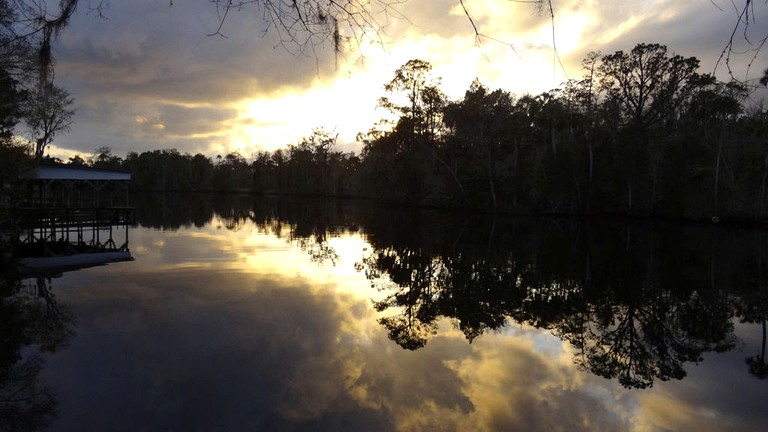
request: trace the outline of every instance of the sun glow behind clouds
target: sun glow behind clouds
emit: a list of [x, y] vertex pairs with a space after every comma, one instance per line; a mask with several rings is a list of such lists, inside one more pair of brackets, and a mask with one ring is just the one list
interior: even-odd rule
[[[391, 80], [396, 69], [412, 59], [423, 59], [433, 64], [433, 76], [450, 100], [461, 99], [475, 77], [491, 89], [500, 88], [519, 94], [528, 92], [535, 93], [553, 88], [565, 79], [559, 67], [553, 74], [552, 51], [548, 46], [518, 55], [508, 46], [498, 42], [486, 41], [477, 46], [471, 38], [463, 36], [446, 39], [434, 36], [427, 36], [416, 39], [401, 41], [385, 50], [368, 44], [361, 47], [362, 56], [342, 62], [333, 78], [325, 79], [318, 77], [314, 85], [301, 89], [290, 89], [275, 95], [247, 98], [235, 106], [239, 116], [231, 122], [229, 145], [222, 143], [210, 148], [210, 152], [220, 154], [235, 150], [246, 157], [263, 150], [273, 151], [299, 142], [318, 127], [338, 134], [338, 140], [345, 150], [359, 151], [359, 145], [355, 145], [357, 133], [367, 131], [388, 114], [376, 106], [379, 98], [385, 95], [383, 85]], [[587, 19], [569, 21], [566, 25], [583, 29]], [[577, 42], [564, 43], [567, 50], [575, 49]]]
[[[433, 76], [451, 101], [460, 99], [476, 77], [490, 89], [502, 88], [516, 94], [537, 93], [556, 87], [566, 79], [566, 75], [553, 56], [551, 22], [545, 17], [531, 15], [530, 8], [483, 1], [471, 3], [472, 11], [483, 32], [491, 35], [498, 40], [482, 39], [477, 41], [472, 37], [471, 25], [455, 3], [448, 9], [453, 21], [447, 21], [448, 28], [436, 29], [417, 23], [406, 24], [396, 20], [388, 28], [388, 42], [383, 46], [374, 41], [364, 40], [357, 46], [339, 57], [332, 77], [320, 71], [312, 83], [301, 87], [294, 86], [277, 93], [248, 95], [236, 105], [237, 117], [231, 121], [227, 133], [229, 141], [211, 145], [207, 153], [220, 154], [236, 151], [247, 158], [262, 150], [273, 151], [299, 142], [317, 128], [338, 134], [339, 150], [359, 152], [356, 135], [375, 126], [379, 120], [388, 116], [376, 103], [384, 94], [383, 85], [391, 80], [396, 70], [411, 59], [423, 59], [433, 64]], [[569, 34], [557, 43], [561, 57], [579, 50], [582, 34], [591, 22], [588, 14], [575, 12], [558, 21], [558, 30]], [[454, 26], [468, 26], [461, 31]], [[522, 18], [519, 12], [527, 11]]]
[[329, 132], [339, 133], [339, 143], [353, 143], [357, 134], [376, 122], [377, 87], [371, 86], [367, 76], [351, 74], [347, 77], [339, 77], [328, 82], [319, 82], [309, 89], [287, 91], [277, 96], [249, 98], [241, 102], [237, 108], [239, 115], [230, 131], [233, 148], [246, 156], [261, 150], [273, 151], [300, 142], [302, 138], [310, 136], [314, 129], [322, 128]]
[[[530, 3], [489, 0], [464, 1], [482, 37], [477, 45], [472, 25], [458, 0], [445, 0], [396, 2], [401, 16], [392, 14], [381, 29], [381, 40], [363, 40], [353, 44], [337, 59], [328, 45], [320, 47], [318, 58], [294, 56], [275, 46], [275, 35], [259, 36], [260, 17], [241, 11], [227, 25], [227, 39], [205, 37], [207, 27], [219, 22], [206, 3], [170, 9], [146, 0], [117, 4], [109, 9], [110, 22], [96, 20], [80, 11], [58, 42], [57, 81], [72, 92], [78, 113], [72, 132], [58, 136], [50, 156], [67, 157], [73, 154], [89, 154], [95, 147], [108, 146], [120, 157], [131, 151], [170, 149], [213, 156], [237, 151], [247, 158], [261, 150], [273, 150], [295, 144], [319, 127], [339, 134], [340, 150], [359, 150], [355, 135], [368, 130], [387, 114], [376, 108], [385, 83], [392, 79], [394, 71], [410, 59], [430, 61], [443, 91], [452, 99], [460, 99], [475, 77], [490, 89], [503, 89], [519, 95], [550, 90], [569, 78], [581, 77], [580, 62], [589, 51], [628, 50], [638, 42], [659, 42], [684, 55], [694, 55], [712, 67], [733, 24], [727, 12], [713, 5], [671, 1], [615, 2], [592, 0], [563, 0], [554, 3], [556, 43], [565, 72], [553, 55], [552, 24], [548, 8], [541, 9]], [[756, 24], [764, 23], [765, 9], [756, 8]], [[766, 64], [763, 53], [754, 64]], [[103, 41], [121, 41], [117, 46]]]
[[[266, 96], [253, 95], [237, 104], [238, 115], [227, 133], [231, 139], [211, 146], [209, 153], [220, 154], [235, 150], [248, 157], [261, 150], [273, 151], [297, 143], [318, 127], [337, 134], [341, 151], [360, 151], [357, 134], [368, 130], [388, 114], [376, 106], [378, 99], [384, 95], [383, 85], [392, 79], [395, 70], [411, 59], [422, 59], [433, 64], [433, 76], [440, 79], [440, 87], [451, 100], [459, 100], [475, 78], [491, 89], [504, 89], [518, 96], [526, 93], [535, 94], [556, 88], [569, 78], [579, 78], [582, 74], [580, 63], [588, 51], [601, 49], [605, 45], [641, 28], [656, 13], [665, 21], [682, 13], [674, 5], [664, 4], [661, 12], [648, 3], [625, 11], [623, 6], [608, 6], [592, 1], [570, 1], [557, 5], [554, 28], [547, 11], [535, 13], [529, 5], [510, 5], [492, 1], [479, 0], [467, 2], [480, 32], [495, 38], [474, 40], [470, 24], [459, 6], [454, 4], [448, 9], [452, 19], [435, 20], [449, 27], [439, 28], [416, 21], [408, 25], [396, 20], [387, 30], [393, 32], [384, 46], [366, 40], [338, 60], [335, 71], [329, 77], [327, 71], [318, 73], [313, 83]], [[605, 17], [615, 20], [607, 26]], [[554, 44], [560, 57], [555, 56]]]

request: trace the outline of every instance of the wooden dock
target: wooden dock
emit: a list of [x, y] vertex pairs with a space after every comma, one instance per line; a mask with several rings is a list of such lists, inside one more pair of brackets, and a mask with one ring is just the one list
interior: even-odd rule
[[15, 255], [18, 260], [20, 269], [33, 270], [77, 268], [105, 263], [132, 259], [128, 245], [130, 227], [135, 224], [134, 209], [128, 205], [128, 183], [132, 175], [127, 172], [42, 162], [19, 177], [27, 192], [24, 198], [10, 207], [15, 241]]
[[[134, 224], [134, 208], [126, 207], [94, 208], [43, 208], [29, 207], [16, 209], [19, 233], [18, 253], [24, 257], [45, 257], [92, 253], [128, 251], [128, 228]], [[124, 237], [116, 240], [122, 231]]]

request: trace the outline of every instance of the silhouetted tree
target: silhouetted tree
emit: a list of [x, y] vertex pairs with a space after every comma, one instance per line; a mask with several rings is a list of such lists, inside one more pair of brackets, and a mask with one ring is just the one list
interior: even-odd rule
[[449, 104], [445, 110], [445, 120], [452, 132], [452, 138], [461, 141], [455, 144], [463, 149], [464, 162], [472, 166], [477, 166], [485, 175], [491, 208], [496, 208], [498, 203], [497, 177], [510, 172], [510, 168], [514, 169], [514, 164], [509, 163], [509, 158], [513, 156], [512, 147], [514, 121], [513, 117], [514, 101], [510, 93], [500, 90], [490, 91], [475, 79], [461, 101]]
[[94, 155], [92, 159], [92, 166], [96, 168], [109, 169], [116, 170], [121, 168], [123, 163], [122, 158], [113, 154], [110, 147], [101, 147], [96, 149]]
[[72, 108], [73, 100], [67, 91], [52, 84], [47, 84], [31, 91], [24, 107], [24, 120], [28, 127], [34, 143], [34, 155], [36, 160], [42, 159], [46, 148], [53, 140], [58, 133], [68, 131], [71, 125], [74, 112]]
[[[699, 62], [695, 57], [685, 58], [679, 55], [669, 56], [665, 45], [640, 43], [629, 52], [619, 51], [602, 57], [598, 68], [600, 84], [607, 89], [608, 97], [616, 101], [621, 110], [621, 118], [625, 132], [619, 151], [626, 182], [626, 201], [628, 211], [632, 211], [633, 201], [633, 188], [643, 173], [649, 173], [655, 189], [657, 166], [660, 162], [653, 157], [662, 154], [657, 145], [651, 150], [651, 128], [672, 119], [673, 114], [689, 99], [697, 86], [703, 82], [710, 83], [713, 79], [709, 76], [703, 76], [697, 73]], [[651, 202], [656, 201], [653, 195]]]

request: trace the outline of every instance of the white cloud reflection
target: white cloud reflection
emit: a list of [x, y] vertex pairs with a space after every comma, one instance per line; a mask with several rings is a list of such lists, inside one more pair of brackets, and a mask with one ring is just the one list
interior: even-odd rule
[[[405, 351], [387, 338], [369, 299], [377, 294], [352, 266], [367, 246], [363, 238], [351, 233], [331, 241], [339, 256], [336, 266], [311, 260], [307, 250], [243, 224], [235, 231], [213, 225], [161, 232], [142, 228], [130, 233], [135, 261], [66, 274], [53, 282], [59, 300], [71, 306], [79, 321], [71, 347], [50, 358], [46, 374], [59, 393], [62, 416], [53, 428], [211, 430], [437, 430], [480, 431], [535, 430], [557, 431], [626, 430], [751, 430], [763, 412], [748, 402], [766, 396], [741, 394], [728, 386], [735, 377], [724, 374], [716, 356], [691, 369], [691, 377], [644, 391], [630, 390], [576, 368], [570, 347], [547, 332], [514, 325], [497, 332], [487, 332], [469, 345], [461, 332], [445, 319], [423, 350]], [[745, 372], [735, 379], [754, 379]]]

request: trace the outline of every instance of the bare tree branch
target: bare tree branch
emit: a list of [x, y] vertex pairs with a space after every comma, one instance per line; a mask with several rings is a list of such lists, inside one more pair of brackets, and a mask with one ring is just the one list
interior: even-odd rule
[[344, 51], [346, 42], [354, 42], [359, 44], [366, 40], [372, 40], [383, 44], [382, 33], [392, 18], [405, 19], [396, 8], [406, 0], [215, 0], [210, 0], [215, 6], [219, 14], [219, 23], [216, 31], [211, 34], [223, 36], [230, 11], [240, 11], [251, 6], [261, 11], [263, 20], [269, 25], [267, 31], [273, 31], [277, 34], [279, 41], [278, 45], [296, 54], [302, 55], [310, 53], [316, 57], [316, 48], [330, 43], [337, 55]]
[[[764, 30], [764, 32], [759, 39], [753, 41], [753, 39], [749, 32], [756, 24], [755, 4], [754, 0], [745, 0], [741, 7], [733, 0], [731, 1], [736, 17], [736, 19], [728, 39], [719, 56], [714, 68], [715, 73], [722, 63], [724, 64], [730, 77], [735, 80], [740, 81], [735, 76], [731, 63], [733, 56], [744, 54], [751, 52], [752, 56], [746, 67], [745, 76], [745, 80], [758, 55], [764, 47], [768, 40], [768, 31]], [[741, 40], [736, 36], [741, 33], [741, 38], [749, 47], [742, 51], [737, 50], [737, 43]], [[768, 0], [764, 3], [768, 4]]]
[[[329, 43], [338, 57], [344, 51], [348, 43], [362, 44], [366, 40], [372, 40], [383, 45], [382, 33], [392, 18], [407, 20], [397, 11], [397, 6], [407, 0], [209, 0], [218, 13], [218, 26], [210, 35], [225, 36], [226, 21], [231, 17], [230, 13], [252, 8], [259, 10], [268, 26], [264, 33], [273, 31], [279, 39], [278, 45], [297, 55], [311, 55], [318, 59], [317, 48]], [[3, 49], [12, 43], [23, 41], [38, 46], [39, 79], [41, 87], [50, 82], [54, 63], [51, 53], [52, 41], [69, 22], [82, 0], [59, 0], [57, 7], [52, 6], [55, 2], [44, 0], [5, 0], [0, 5], [7, 8], [12, 13], [4, 14], [4, 18], [13, 14], [14, 19], [0, 22], [0, 30], [10, 37], [2, 38]], [[104, 18], [103, 11], [106, 6], [104, 0], [87, 0], [88, 12]], [[173, 0], [169, 0], [169, 5], [174, 6]]]
[[466, 5], [464, 0], [459, 0], [465, 15], [469, 21], [474, 31], [475, 35], [475, 42], [478, 47], [481, 43], [483, 39], [486, 39], [495, 42], [500, 43], [509, 47], [514, 52], [516, 56], [520, 57], [518, 53], [513, 44], [503, 41], [494, 37], [492, 37], [480, 32], [473, 18]]

